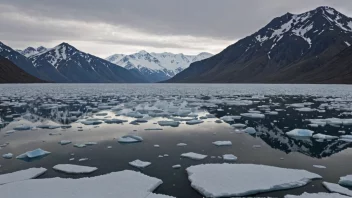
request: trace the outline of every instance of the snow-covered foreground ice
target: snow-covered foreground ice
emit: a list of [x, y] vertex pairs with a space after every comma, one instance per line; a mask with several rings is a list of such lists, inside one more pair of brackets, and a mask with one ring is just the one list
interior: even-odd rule
[[1, 198], [21, 198], [25, 197], [30, 198], [43, 197], [58, 198], [68, 197], [97, 198], [99, 197], [108, 198], [171, 198], [170, 196], [158, 195], [152, 193], [158, 186], [162, 184], [161, 180], [156, 178], [150, 177], [141, 173], [133, 171], [126, 170], [124, 171], [116, 172], [100, 176], [87, 178], [75, 179], [54, 178], [46, 179], [35, 179], [19, 182], [12, 183], [0, 186], [0, 192]]
[[219, 197], [244, 196], [264, 192], [294, 188], [305, 185], [313, 179], [318, 179], [322, 176], [304, 170], [288, 169], [262, 165], [246, 164], [205, 164], [201, 165], [192, 166], [186, 169], [191, 183], [191, 186], [206, 197]]
[[185, 153], [181, 154], [181, 157], [184, 157], [196, 160], [201, 160], [207, 157], [207, 155], [200, 154], [192, 152], [188, 152], [190, 153]]
[[306, 192], [301, 195], [287, 195], [283, 198], [350, 198], [347, 196], [336, 193], [322, 193], [324, 192], [316, 193], [306, 193]]
[[325, 188], [331, 192], [335, 193], [339, 193], [345, 195], [352, 196], [352, 191], [347, 188], [341, 186], [337, 184], [326, 182], [324, 182], [322, 183]]
[[97, 170], [97, 168], [95, 167], [84, 166], [69, 164], [58, 164], [53, 167], [53, 169], [63, 172], [71, 174], [91, 173]]
[[[0, 185], [1, 185], [14, 182], [26, 180], [30, 179], [35, 178], [41, 175], [47, 171], [47, 169], [43, 168], [32, 168], [28, 169], [14, 172], [12, 173], [4, 174], [0, 175]], [[2, 195], [1, 191], [0, 189], [0, 194], [2, 198]]]

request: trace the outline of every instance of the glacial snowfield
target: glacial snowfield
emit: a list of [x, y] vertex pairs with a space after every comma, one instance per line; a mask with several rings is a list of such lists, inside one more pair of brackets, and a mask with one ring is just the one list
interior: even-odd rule
[[139, 197], [143, 198], [170, 197], [184, 198], [247, 196], [270, 197], [342, 197], [351, 196], [352, 154], [351, 146], [352, 138], [352, 86], [344, 85], [266, 85], [194, 84], [39, 84], [0, 85], [0, 197], [42, 197], [50, 194], [59, 197], [71, 197], [75, 195], [79, 197]]

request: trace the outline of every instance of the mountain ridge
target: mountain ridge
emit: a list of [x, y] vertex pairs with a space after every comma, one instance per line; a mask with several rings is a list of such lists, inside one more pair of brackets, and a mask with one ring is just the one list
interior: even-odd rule
[[301, 14], [286, 14], [275, 18], [262, 28], [256, 32], [229, 46], [220, 53], [202, 61], [191, 64], [190, 67], [185, 70], [166, 82], [174, 82], [207, 83], [211, 82], [220, 83], [302, 83], [299, 81], [293, 81], [288, 78], [289, 74], [288, 71], [298, 70], [299, 67], [305, 67], [313, 70], [317, 68], [305, 64], [311, 64], [316, 65], [314, 59], [319, 58], [320, 62], [327, 61], [352, 44], [352, 19], [338, 12], [332, 8], [324, 6]]
[[127, 69], [142, 73], [149, 81], [154, 82], [162, 81], [170, 78], [174, 76], [186, 68], [192, 63], [212, 56], [212, 54], [205, 52], [200, 53], [197, 55], [185, 55], [182, 53], [175, 54], [168, 52], [159, 53], [149, 52], [143, 50], [139, 51], [139, 52], [127, 55], [125, 54], [115, 54], [108, 57], [105, 59], [117, 65], [123, 66]]

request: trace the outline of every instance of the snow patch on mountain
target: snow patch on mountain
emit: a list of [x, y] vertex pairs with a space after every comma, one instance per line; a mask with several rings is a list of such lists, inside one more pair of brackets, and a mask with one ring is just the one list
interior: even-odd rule
[[48, 49], [42, 46], [41, 46], [37, 48], [29, 47], [25, 48], [27, 49], [21, 50], [17, 50], [17, 52], [18, 52], [27, 57], [27, 58], [32, 56], [44, 53], [50, 49]]
[[144, 50], [140, 51], [140, 52], [128, 55], [122, 54], [115, 54], [106, 58], [110, 62], [123, 67], [130, 70], [136, 69], [145, 76], [149, 77], [152, 82], [169, 79], [186, 68], [192, 63], [198, 61], [208, 58], [212, 56], [212, 54], [204, 52], [197, 55], [193, 55], [175, 54], [166, 52], [162, 53], [150, 53]]

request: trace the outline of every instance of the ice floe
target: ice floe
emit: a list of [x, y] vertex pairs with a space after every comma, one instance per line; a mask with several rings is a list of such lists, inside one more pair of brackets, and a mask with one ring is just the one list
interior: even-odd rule
[[161, 126], [165, 126], [178, 127], [180, 123], [181, 122], [175, 121], [158, 121], [158, 124]]
[[265, 118], [265, 115], [264, 114], [256, 113], [241, 113], [243, 114], [239, 114], [244, 117], [251, 118], [261, 119]]
[[69, 144], [72, 142], [69, 140], [62, 140], [58, 142], [60, 143], [58, 144], [65, 145]]
[[251, 134], [255, 134], [256, 132], [255, 128], [251, 127], [247, 127], [244, 131], [246, 133]]
[[323, 139], [330, 140], [337, 139], [340, 137], [328, 135], [319, 133], [317, 134], [315, 134], [311, 137], [318, 139]]
[[315, 131], [313, 131], [306, 129], [296, 129], [292, 130], [288, 132], [286, 132], [286, 135], [290, 136], [301, 137], [311, 137], [314, 132]]
[[63, 172], [71, 174], [91, 173], [97, 170], [97, 168], [95, 167], [84, 166], [69, 164], [58, 164], [53, 167], [53, 169]]
[[8, 154], [3, 154], [2, 157], [6, 159], [10, 159], [14, 156], [13, 155], [12, 153], [6, 153]]
[[[0, 193], [2, 198], [12, 198], [35, 197], [49, 197], [53, 198], [72, 197], [97, 198], [97, 197], [112, 198], [171, 198], [173, 197], [150, 193], [163, 183], [160, 179], [154, 178], [135, 171], [125, 170], [126, 171], [115, 172], [95, 177], [91, 177], [76, 179], [54, 178], [35, 180], [30, 180], [8, 184], [0, 186]], [[38, 189], [36, 190], [27, 190], [29, 189]]]
[[40, 148], [30, 151], [27, 152], [17, 156], [16, 158], [19, 159], [29, 159], [45, 156], [49, 154], [50, 154], [50, 152], [43, 150]]
[[187, 146], [187, 144], [185, 143], [178, 143], [177, 146]]
[[289, 169], [270, 166], [249, 164], [204, 164], [200, 165], [192, 166], [186, 169], [192, 187], [206, 197], [220, 197], [243, 196], [255, 194], [262, 192], [266, 192], [294, 188], [305, 185], [313, 179], [318, 179], [322, 176], [303, 170]]
[[144, 168], [152, 164], [151, 163], [151, 162], [142, 161], [138, 159], [136, 160], [135, 160], [131, 162], [129, 162], [130, 165], [135, 167], [138, 168]]
[[313, 165], [313, 167], [323, 169], [327, 168], [326, 167], [321, 165]]
[[352, 187], [352, 175], [347, 175], [343, 177], [340, 177], [340, 179], [338, 183], [341, 185], [346, 186]]
[[352, 142], [352, 135], [341, 135], [339, 139], [340, 141], [351, 142]]
[[[6, 184], [9, 183], [21, 181], [30, 179], [35, 178], [41, 175], [46, 172], [47, 169], [43, 168], [28, 168], [30, 169], [22, 170], [10, 173], [0, 175], [0, 185]], [[2, 191], [0, 190], [1, 197], [3, 196]], [[26, 195], [25, 197], [27, 197]]]
[[337, 193], [349, 196], [351, 197], [352, 195], [352, 191], [347, 188], [346, 188], [334, 183], [324, 182], [322, 183], [324, 187], [328, 190], [329, 190], [329, 192]]
[[139, 136], [135, 135], [127, 135], [120, 137], [118, 140], [118, 142], [123, 143], [133, 143], [142, 142], [143, 140], [143, 138]]
[[181, 154], [181, 157], [184, 157], [196, 160], [201, 160], [207, 157], [207, 155], [200, 154], [192, 152], [187, 152], [189, 153], [185, 153]]
[[201, 120], [189, 120], [191, 121], [186, 121], [186, 124], [190, 125], [194, 125], [203, 123], [205, 121]]
[[225, 154], [221, 157], [225, 160], [228, 161], [236, 161], [238, 159], [235, 155], [231, 154]]
[[214, 145], [219, 146], [231, 146], [232, 144], [232, 142], [230, 141], [217, 141], [213, 142]]
[[172, 168], [177, 169], [181, 168], [181, 165], [179, 164], [175, 165], [173, 165]]

